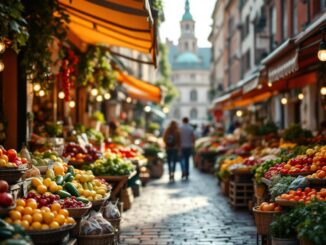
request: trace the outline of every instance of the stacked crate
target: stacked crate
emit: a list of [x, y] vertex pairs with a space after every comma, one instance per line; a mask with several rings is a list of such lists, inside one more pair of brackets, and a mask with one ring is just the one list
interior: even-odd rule
[[248, 207], [249, 201], [250, 203], [253, 199], [254, 193], [252, 179], [251, 181], [252, 175], [250, 172], [234, 172], [234, 173], [229, 183], [229, 201], [233, 208], [239, 208]]

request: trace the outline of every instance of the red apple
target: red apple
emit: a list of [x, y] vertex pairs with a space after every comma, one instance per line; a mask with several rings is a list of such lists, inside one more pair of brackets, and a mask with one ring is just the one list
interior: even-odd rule
[[9, 149], [7, 152], [8, 157], [10, 162], [15, 162], [17, 158], [17, 154], [16, 150], [12, 149]]
[[7, 182], [3, 180], [0, 180], [0, 193], [7, 192], [9, 188], [9, 186]]
[[0, 206], [4, 207], [8, 207], [12, 205], [13, 203], [13, 198], [11, 194], [7, 193], [0, 193]]

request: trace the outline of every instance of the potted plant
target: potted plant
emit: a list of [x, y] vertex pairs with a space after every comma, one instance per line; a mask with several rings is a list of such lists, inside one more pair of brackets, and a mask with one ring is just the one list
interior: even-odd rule
[[326, 207], [325, 203], [321, 202], [312, 202], [312, 203], [302, 208], [301, 214], [305, 216], [305, 220], [298, 225], [297, 228], [298, 237], [300, 238], [300, 245], [319, 245], [326, 244], [326, 238], [325, 234], [326, 228]]
[[302, 221], [303, 217], [299, 215], [299, 213], [297, 209], [294, 210], [287, 213], [276, 216], [271, 224], [270, 228], [271, 228], [272, 241], [272, 245], [297, 245], [300, 243], [299, 242], [296, 237], [296, 226]]

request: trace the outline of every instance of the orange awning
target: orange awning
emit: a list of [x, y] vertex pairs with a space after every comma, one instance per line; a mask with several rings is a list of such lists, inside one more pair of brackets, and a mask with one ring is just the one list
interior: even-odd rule
[[67, 14], [69, 14], [70, 20], [68, 25], [69, 29], [69, 37], [78, 37], [82, 43], [94, 45], [103, 45], [129, 48], [146, 54], [150, 54], [152, 59], [152, 63], [156, 64], [157, 44], [156, 40], [157, 30], [156, 22], [152, 15], [148, 0], [141, 0], [137, 1], [131, 0], [126, 0], [122, 1], [116, 0], [91, 0], [87, 1], [83, 0], [59, 0], [60, 4], [64, 7]]
[[140, 80], [121, 71], [118, 71], [118, 75], [117, 80], [121, 82], [126, 89], [129, 96], [135, 99], [139, 100], [152, 101], [150, 102], [160, 103], [161, 101], [161, 90], [159, 87], [144, 81]]

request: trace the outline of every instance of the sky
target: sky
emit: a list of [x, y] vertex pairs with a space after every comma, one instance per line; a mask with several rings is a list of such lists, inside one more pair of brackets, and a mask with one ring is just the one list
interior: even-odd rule
[[[211, 30], [212, 19], [211, 18], [212, 13], [216, 0], [189, 0], [190, 4], [190, 11], [195, 21], [195, 33], [198, 40], [198, 47], [209, 47], [211, 46], [207, 39], [209, 34]], [[177, 44], [178, 39], [180, 36], [180, 21], [184, 12], [185, 0], [163, 0], [164, 8], [165, 21], [161, 25], [160, 30], [160, 34], [161, 40], [164, 44], [167, 37], [175, 43], [173, 44]]]

